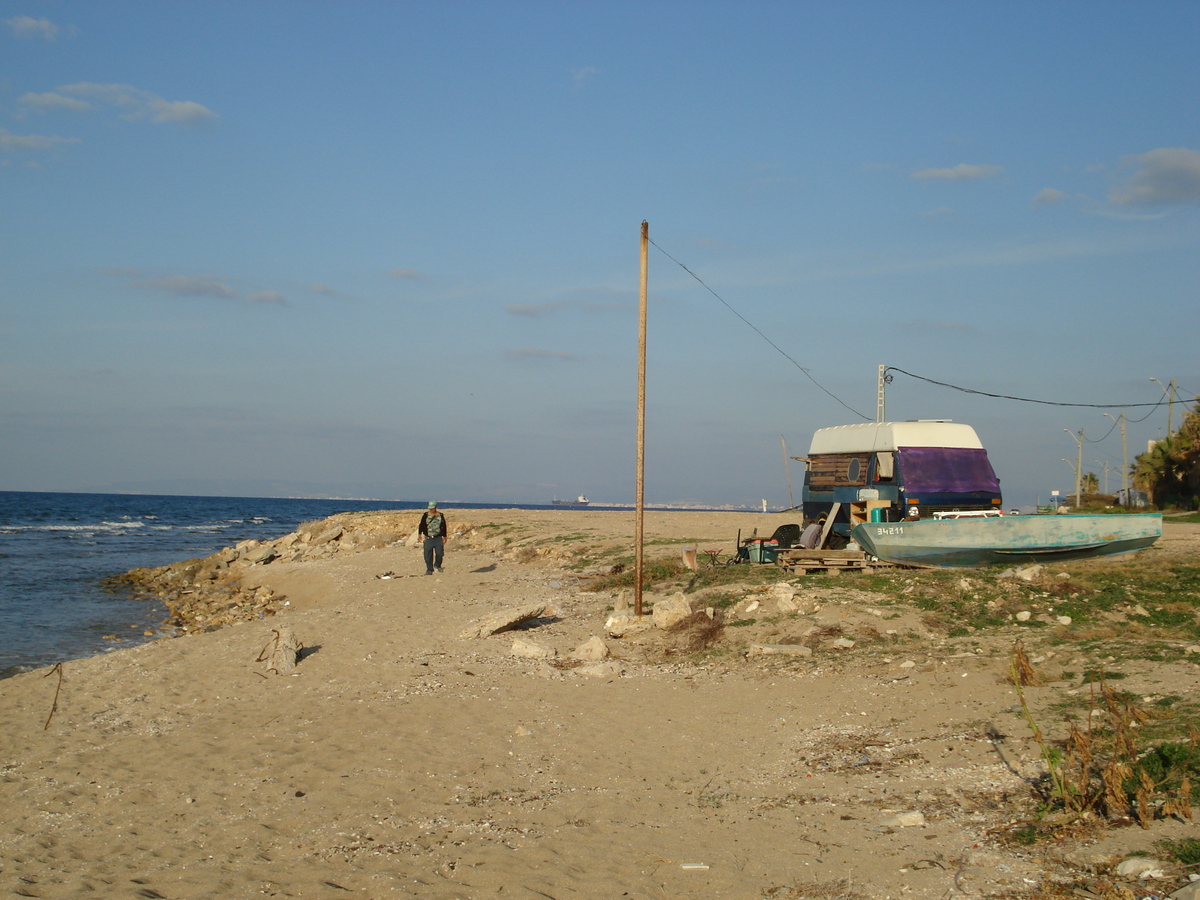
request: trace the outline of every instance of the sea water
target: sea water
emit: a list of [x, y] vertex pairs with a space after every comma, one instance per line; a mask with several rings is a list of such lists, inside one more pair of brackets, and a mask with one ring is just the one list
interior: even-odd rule
[[[0, 492], [0, 676], [135, 645], [158, 637], [167, 611], [161, 604], [134, 596], [130, 590], [106, 588], [105, 580], [139, 566], [154, 567], [189, 558], [202, 557], [249, 538], [267, 540], [293, 532], [300, 523], [347, 511], [424, 508], [424, 502], [9, 492]], [[445, 503], [442, 508], [496, 506], [492, 504]]]

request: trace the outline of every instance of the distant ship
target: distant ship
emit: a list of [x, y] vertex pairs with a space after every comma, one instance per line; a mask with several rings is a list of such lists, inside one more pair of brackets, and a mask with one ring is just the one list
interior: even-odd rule
[[557, 506], [574, 507], [572, 508], [586, 507], [589, 505], [589, 501], [585, 495], [580, 495], [574, 500], [556, 499], [552, 499], [552, 505]]

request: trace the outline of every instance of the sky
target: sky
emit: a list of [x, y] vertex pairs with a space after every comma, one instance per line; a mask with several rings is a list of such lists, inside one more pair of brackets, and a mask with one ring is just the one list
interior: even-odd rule
[[645, 502], [786, 507], [800, 500], [804, 456], [814, 429], [876, 419], [879, 366], [895, 368], [885, 393], [887, 419], [948, 418], [975, 426], [1013, 507], [1073, 490], [1081, 429], [1084, 470], [1121, 487], [1120, 411], [1126, 410], [1129, 459], [1169, 429], [1165, 385], [1190, 401], [1200, 389], [1200, 5], [1193, 2], [424, 2], [0, 2], [0, 490], [134, 492], [534, 503], [585, 494], [596, 504], [635, 500], [640, 225], [649, 222]]

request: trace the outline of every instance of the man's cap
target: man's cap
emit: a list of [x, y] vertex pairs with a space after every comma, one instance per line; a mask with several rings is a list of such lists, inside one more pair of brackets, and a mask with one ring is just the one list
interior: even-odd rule
[[437, 502], [435, 501], [430, 501], [428, 504], [428, 508], [433, 509], [433, 508], [437, 508]]

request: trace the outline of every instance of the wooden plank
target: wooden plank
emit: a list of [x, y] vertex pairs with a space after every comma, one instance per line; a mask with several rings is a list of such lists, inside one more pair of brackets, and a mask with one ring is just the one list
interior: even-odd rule
[[827, 517], [821, 533], [817, 549], [824, 548], [828, 537], [833, 527], [835, 519], [840, 510], [842, 504], [839, 502], [834, 502]]

